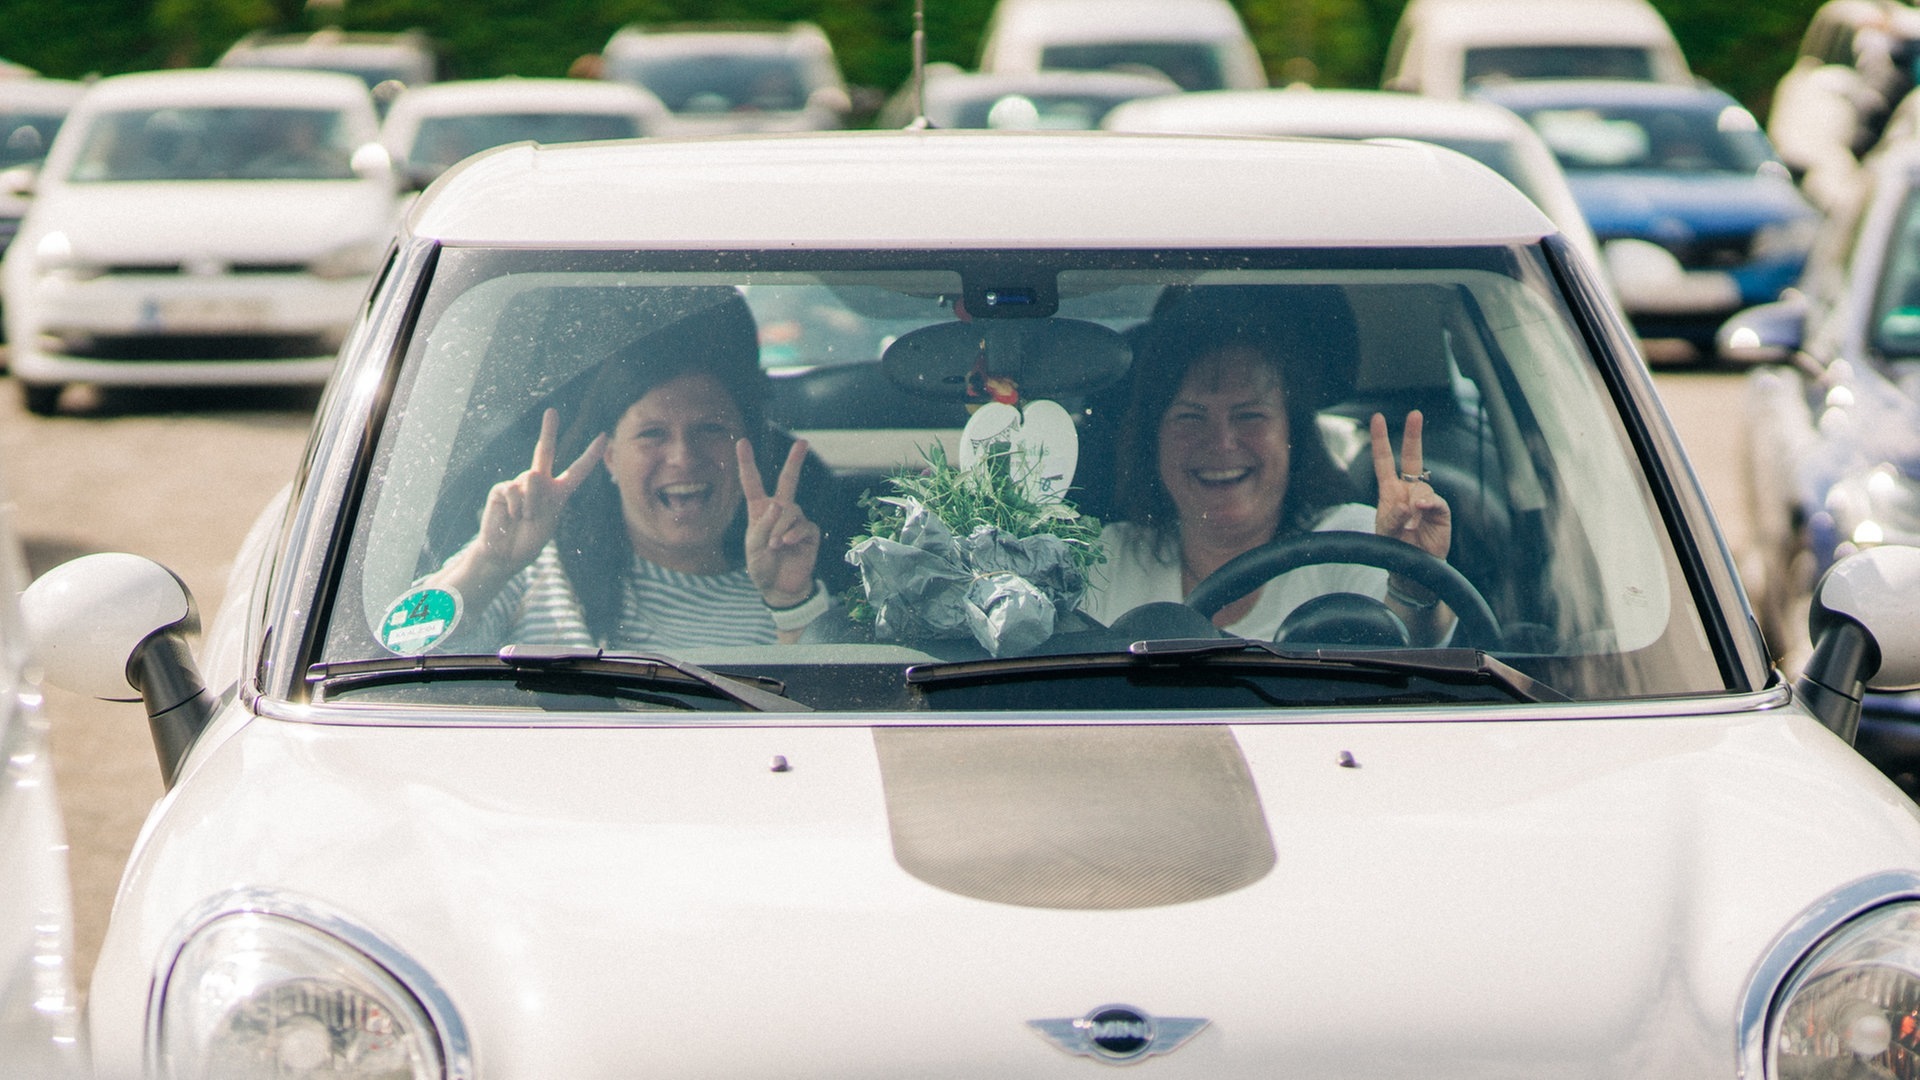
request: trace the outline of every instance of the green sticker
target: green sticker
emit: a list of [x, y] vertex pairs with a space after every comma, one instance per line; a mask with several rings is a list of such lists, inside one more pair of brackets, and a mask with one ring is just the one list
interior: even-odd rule
[[1902, 337], [1911, 337], [1920, 334], [1920, 308], [1902, 307], [1887, 314], [1880, 325], [1882, 333], [1889, 336]]
[[462, 606], [458, 593], [450, 589], [427, 587], [408, 592], [389, 606], [378, 629], [381, 644], [396, 654], [407, 655], [424, 653], [454, 630], [458, 624]]

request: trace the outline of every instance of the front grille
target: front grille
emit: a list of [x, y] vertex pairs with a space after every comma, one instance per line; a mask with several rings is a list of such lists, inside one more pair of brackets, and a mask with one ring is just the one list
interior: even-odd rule
[[227, 360], [239, 361], [297, 359], [332, 355], [339, 347], [337, 336], [322, 334], [176, 335], [154, 334], [134, 335], [75, 335], [61, 339], [55, 347], [63, 354], [79, 358], [110, 361]]
[[1745, 265], [1751, 259], [1752, 234], [1737, 234], [1726, 236], [1713, 236], [1697, 237], [1685, 245], [1674, 245], [1672, 249], [1684, 268], [1691, 270], [1729, 270]]

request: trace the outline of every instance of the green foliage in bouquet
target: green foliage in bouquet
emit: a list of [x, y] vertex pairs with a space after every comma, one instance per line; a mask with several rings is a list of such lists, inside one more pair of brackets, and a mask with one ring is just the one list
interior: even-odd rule
[[[1067, 501], [1040, 503], [1031, 500], [1014, 470], [1024, 465], [1024, 457], [1007, 444], [995, 444], [976, 467], [963, 470], [948, 460], [943, 446], [937, 443], [920, 451], [927, 464], [923, 470], [902, 469], [888, 479], [892, 494], [865, 493], [860, 502], [870, 515], [866, 534], [852, 538], [851, 546], [872, 537], [901, 542], [905, 520], [914, 503], [925, 507], [948, 527], [955, 537], [966, 537], [982, 526], [991, 526], [1014, 540], [1051, 533], [1065, 543], [1077, 568], [1083, 571], [1106, 560], [1105, 551], [1099, 542], [1102, 526], [1097, 518], [1082, 514]], [[870, 622], [873, 613], [860, 586], [856, 585], [848, 597], [850, 614], [857, 619]]]

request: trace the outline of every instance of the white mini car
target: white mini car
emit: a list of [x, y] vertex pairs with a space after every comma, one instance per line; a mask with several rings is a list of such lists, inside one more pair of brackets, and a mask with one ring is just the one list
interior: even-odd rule
[[1506, 108], [1470, 100], [1451, 100], [1383, 91], [1288, 89], [1184, 93], [1128, 102], [1109, 113], [1100, 126], [1112, 131], [1286, 136], [1353, 139], [1402, 138], [1434, 143], [1465, 154], [1493, 169], [1534, 201], [1578, 250], [1596, 266], [1602, 265], [1598, 243], [1552, 151], [1525, 121]]
[[338, 73], [206, 69], [126, 75], [101, 80], [75, 105], [35, 182], [30, 209], [1, 269], [12, 371], [31, 412], [53, 412], [64, 385], [320, 385], [332, 371], [335, 355], [392, 234], [396, 205], [392, 170], [376, 141], [378, 123], [364, 83]]
[[1920, 811], [1849, 747], [1862, 687], [1920, 683], [1920, 550], [1880, 548], [1839, 564], [1814, 605], [1823, 659], [1791, 686], [1772, 669], [1711, 516], [1614, 308], [1547, 218], [1490, 169], [1436, 146], [1093, 133], [873, 132], [496, 150], [462, 162], [421, 197], [343, 355], [299, 476], [250, 533], [196, 666], [191, 601], [170, 573], [133, 555], [97, 555], [49, 572], [28, 591], [34, 640], [59, 686], [145, 702], [169, 786], [128, 865], [89, 991], [92, 1059], [103, 1080], [278, 1075], [403, 1078], [988, 1076], [1343, 1077], [1911, 1075], [1920, 969]]
[[658, 134], [670, 120], [663, 104], [650, 93], [634, 85], [596, 80], [503, 78], [441, 82], [409, 89], [397, 96], [382, 123], [380, 138], [394, 164], [409, 185], [422, 188], [456, 162], [482, 150], [524, 140], [546, 143], [611, 140]]
[[1496, 84], [1527, 79], [1617, 79], [1687, 85], [1694, 82], [1681, 49], [1662, 16], [1648, 0], [1410, 0], [1397, 23], [1384, 64], [1383, 88], [1449, 98], [1465, 96], [1478, 83]]
[[828, 37], [816, 24], [800, 22], [781, 25], [707, 23], [625, 26], [614, 32], [601, 54], [606, 79], [635, 84], [659, 98], [670, 112], [673, 134], [703, 135], [824, 130], [843, 128], [854, 105]]
[[1022, 74], [1045, 70], [1157, 71], [1188, 91], [1265, 88], [1268, 81], [1254, 44], [1236, 9], [1225, 0], [998, 0], [983, 35], [979, 71], [988, 74]]

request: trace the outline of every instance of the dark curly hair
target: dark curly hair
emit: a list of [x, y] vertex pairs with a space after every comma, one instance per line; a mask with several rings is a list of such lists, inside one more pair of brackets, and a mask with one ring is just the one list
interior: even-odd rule
[[[727, 295], [616, 351], [598, 366], [556, 446], [556, 462], [571, 462], [599, 433], [610, 432], [632, 404], [654, 389], [688, 374], [712, 375], [730, 393], [744, 420], [743, 428], [763, 469], [771, 459], [771, 444], [778, 442], [784, 458], [785, 440], [776, 439], [765, 418], [770, 381], [760, 366], [757, 328], [745, 300], [729, 288]], [[587, 626], [597, 640], [607, 640], [619, 619], [619, 581], [634, 556], [626, 536], [619, 494], [605, 468], [597, 468], [569, 502], [555, 538], [560, 558], [583, 608]], [[744, 559], [744, 515], [737, 515], [721, 542], [732, 567]]]
[[1353, 311], [1338, 285], [1270, 285], [1266, 286], [1203, 286], [1169, 291], [1139, 338], [1132, 373], [1132, 393], [1119, 449], [1115, 502], [1123, 519], [1147, 528], [1161, 546], [1178, 541], [1178, 511], [1159, 474], [1159, 427], [1192, 365], [1228, 349], [1248, 349], [1270, 365], [1283, 391], [1289, 435], [1290, 461], [1287, 492], [1281, 509], [1280, 535], [1306, 530], [1325, 509], [1355, 499], [1354, 486], [1320, 439], [1316, 413], [1339, 399], [1351, 387], [1358, 360], [1358, 337]]

